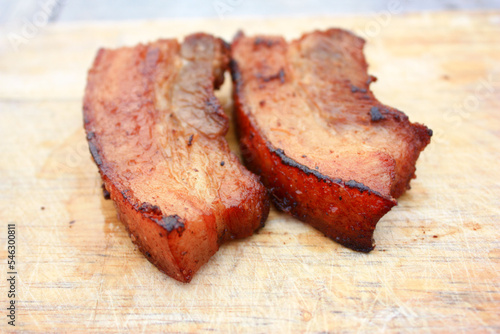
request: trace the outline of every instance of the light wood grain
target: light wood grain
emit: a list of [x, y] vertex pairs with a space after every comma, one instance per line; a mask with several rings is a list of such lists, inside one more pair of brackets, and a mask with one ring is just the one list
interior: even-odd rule
[[[376, 34], [365, 28], [377, 23], [376, 17], [327, 17], [311, 19], [154, 21], [60, 25], [46, 30], [14, 53], [7, 44], [0, 55], [0, 255], [0, 272], [6, 272], [6, 222], [18, 223], [18, 330], [37, 332], [190, 332], [194, 331], [275, 332], [500, 332], [500, 167], [500, 12], [467, 14], [451, 13], [393, 16]], [[290, 39], [310, 30], [333, 26], [352, 29], [368, 39], [366, 51], [371, 73], [380, 78], [373, 87], [380, 100], [405, 111], [412, 121], [423, 122], [435, 131], [432, 143], [418, 161], [417, 179], [412, 182], [412, 190], [401, 198], [398, 205], [379, 222], [374, 236], [378, 247], [369, 254], [356, 253], [336, 244], [307, 225], [273, 210], [265, 228], [256, 236], [224, 245], [187, 286], [160, 273], [134, 248], [123, 226], [116, 218], [112, 203], [102, 198], [98, 173], [90, 158], [82, 127], [81, 101], [88, 69], [99, 46], [129, 45], [162, 37], [179, 37], [201, 29], [229, 39], [239, 27], [250, 34], [258, 32], [283, 34]], [[226, 108], [230, 109], [229, 83], [219, 94]], [[7, 305], [5, 279], [0, 282], [1, 309]], [[0, 331], [10, 331], [2, 312]]]

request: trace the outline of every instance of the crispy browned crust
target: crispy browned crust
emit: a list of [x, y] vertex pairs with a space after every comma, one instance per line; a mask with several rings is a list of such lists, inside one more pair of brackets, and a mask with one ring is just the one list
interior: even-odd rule
[[415, 163], [420, 153], [430, 141], [431, 131], [423, 125], [410, 123], [405, 113], [379, 103], [368, 87], [375, 78], [367, 74], [367, 65], [363, 53], [363, 40], [344, 30], [331, 29], [303, 35], [300, 39], [287, 43], [283, 38], [268, 36], [247, 37], [239, 32], [232, 44], [231, 72], [234, 84], [235, 116], [242, 153], [249, 169], [262, 176], [263, 183], [270, 189], [272, 199], [278, 208], [310, 224], [334, 240], [352, 249], [367, 252], [373, 249], [372, 235], [378, 220], [397, 203], [395, 199], [409, 189], [410, 180], [415, 177]]
[[265, 222], [269, 209], [266, 190], [255, 175], [249, 172], [230, 151], [224, 136], [228, 129], [228, 120], [214, 94], [214, 87], [222, 85], [224, 72], [228, 65], [228, 47], [223, 41], [206, 34], [189, 35], [181, 45], [175, 40], [161, 40], [149, 44], [113, 50], [100, 50], [89, 73], [84, 102], [84, 120], [90, 151], [98, 167], [106, 189], [114, 202], [120, 219], [128, 229], [132, 240], [153, 264], [170, 276], [182, 282], [189, 282], [194, 274], [218, 249], [220, 244], [227, 240], [249, 236]]

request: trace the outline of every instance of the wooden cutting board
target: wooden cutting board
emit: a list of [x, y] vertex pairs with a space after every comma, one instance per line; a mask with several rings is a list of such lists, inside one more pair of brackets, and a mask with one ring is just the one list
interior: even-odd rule
[[[41, 30], [15, 53], [7, 43], [0, 52], [0, 205], [1, 273], [7, 276], [7, 223], [16, 223], [17, 251], [17, 329], [35, 332], [234, 332], [408, 332], [500, 332], [500, 317], [500, 12], [452, 13], [350, 17], [287, 18], [272, 20], [187, 20], [62, 24]], [[367, 39], [366, 53], [372, 73], [380, 79], [372, 88], [381, 101], [405, 111], [412, 121], [426, 123], [436, 134], [418, 162], [417, 179], [412, 182], [412, 188], [379, 223], [375, 233], [376, 249], [369, 254], [357, 253], [336, 244], [311, 227], [273, 209], [265, 227], [257, 236], [223, 245], [217, 254], [201, 269], [190, 284], [182, 284], [161, 273], [140, 254], [117, 219], [112, 203], [103, 199], [97, 169], [90, 158], [82, 126], [82, 97], [87, 71], [98, 48], [131, 45], [164, 37], [180, 37], [195, 31], [208, 31], [229, 40], [240, 27], [248, 33], [282, 34], [292, 39], [304, 32], [334, 26], [351, 29]], [[1, 278], [0, 297], [2, 312], [0, 331], [11, 331], [4, 313], [8, 302], [6, 280]], [[219, 95], [228, 112], [231, 108], [230, 85], [227, 81]], [[233, 135], [228, 136], [234, 149], [238, 149]]]

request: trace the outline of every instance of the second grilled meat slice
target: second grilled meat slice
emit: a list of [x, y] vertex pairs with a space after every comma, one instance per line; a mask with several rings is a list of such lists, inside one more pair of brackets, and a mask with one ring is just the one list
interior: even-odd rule
[[411, 123], [403, 112], [379, 103], [368, 87], [374, 78], [367, 74], [367, 65], [362, 51], [364, 43], [362, 39], [344, 30], [332, 29], [303, 35], [300, 39], [287, 43], [283, 38], [265, 36], [247, 37], [240, 33], [232, 43], [232, 75], [234, 84], [235, 112], [241, 148], [248, 167], [261, 176], [277, 207], [310, 224], [341, 244], [359, 251], [373, 250], [372, 235], [378, 220], [396, 204], [396, 200], [409, 186], [410, 180], [415, 177], [415, 163], [420, 153], [430, 141], [431, 131], [423, 125]]

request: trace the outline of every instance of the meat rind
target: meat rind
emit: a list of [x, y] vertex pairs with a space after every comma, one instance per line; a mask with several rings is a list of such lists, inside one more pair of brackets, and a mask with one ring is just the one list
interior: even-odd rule
[[189, 282], [195, 273], [218, 249], [225, 240], [247, 237], [263, 225], [269, 210], [267, 192], [256, 176], [249, 172], [230, 151], [224, 136], [228, 129], [228, 119], [214, 94], [214, 89], [222, 84], [224, 72], [228, 65], [229, 47], [221, 40], [205, 34], [189, 35], [181, 45], [175, 40], [161, 40], [148, 44], [110, 50], [100, 49], [89, 74], [84, 101], [84, 120], [90, 151], [98, 167], [106, 189], [114, 202], [120, 219], [128, 229], [132, 240], [153, 264], [170, 276], [182, 282]]
[[415, 163], [420, 153], [430, 141], [431, 131], [423, 125], [410, 123], [407, 116], [399, 110], [380, 104], [368, 87], [375, 78], [367, 74], [367, 66], [363, 53], [364, 40], [344, 30], [331, 29], [307, 34], [289, 44], [280, 36], [265, 36], [247, 37], [242, 33], [238, 34], [232, 44], [232, 56], [231, 71], [234, 84], [235, 115], [242, 152], [248, 168], [261, 176], [264, 183], [270, 190], [272, 199], [277, 207], [310, 224], [341, 244], [356, 250], [368, 252], [373, 249], [373, 232], [379, 219], [398, 203], [394, 200], [409, 189], [410, 180], [415, 177]]

